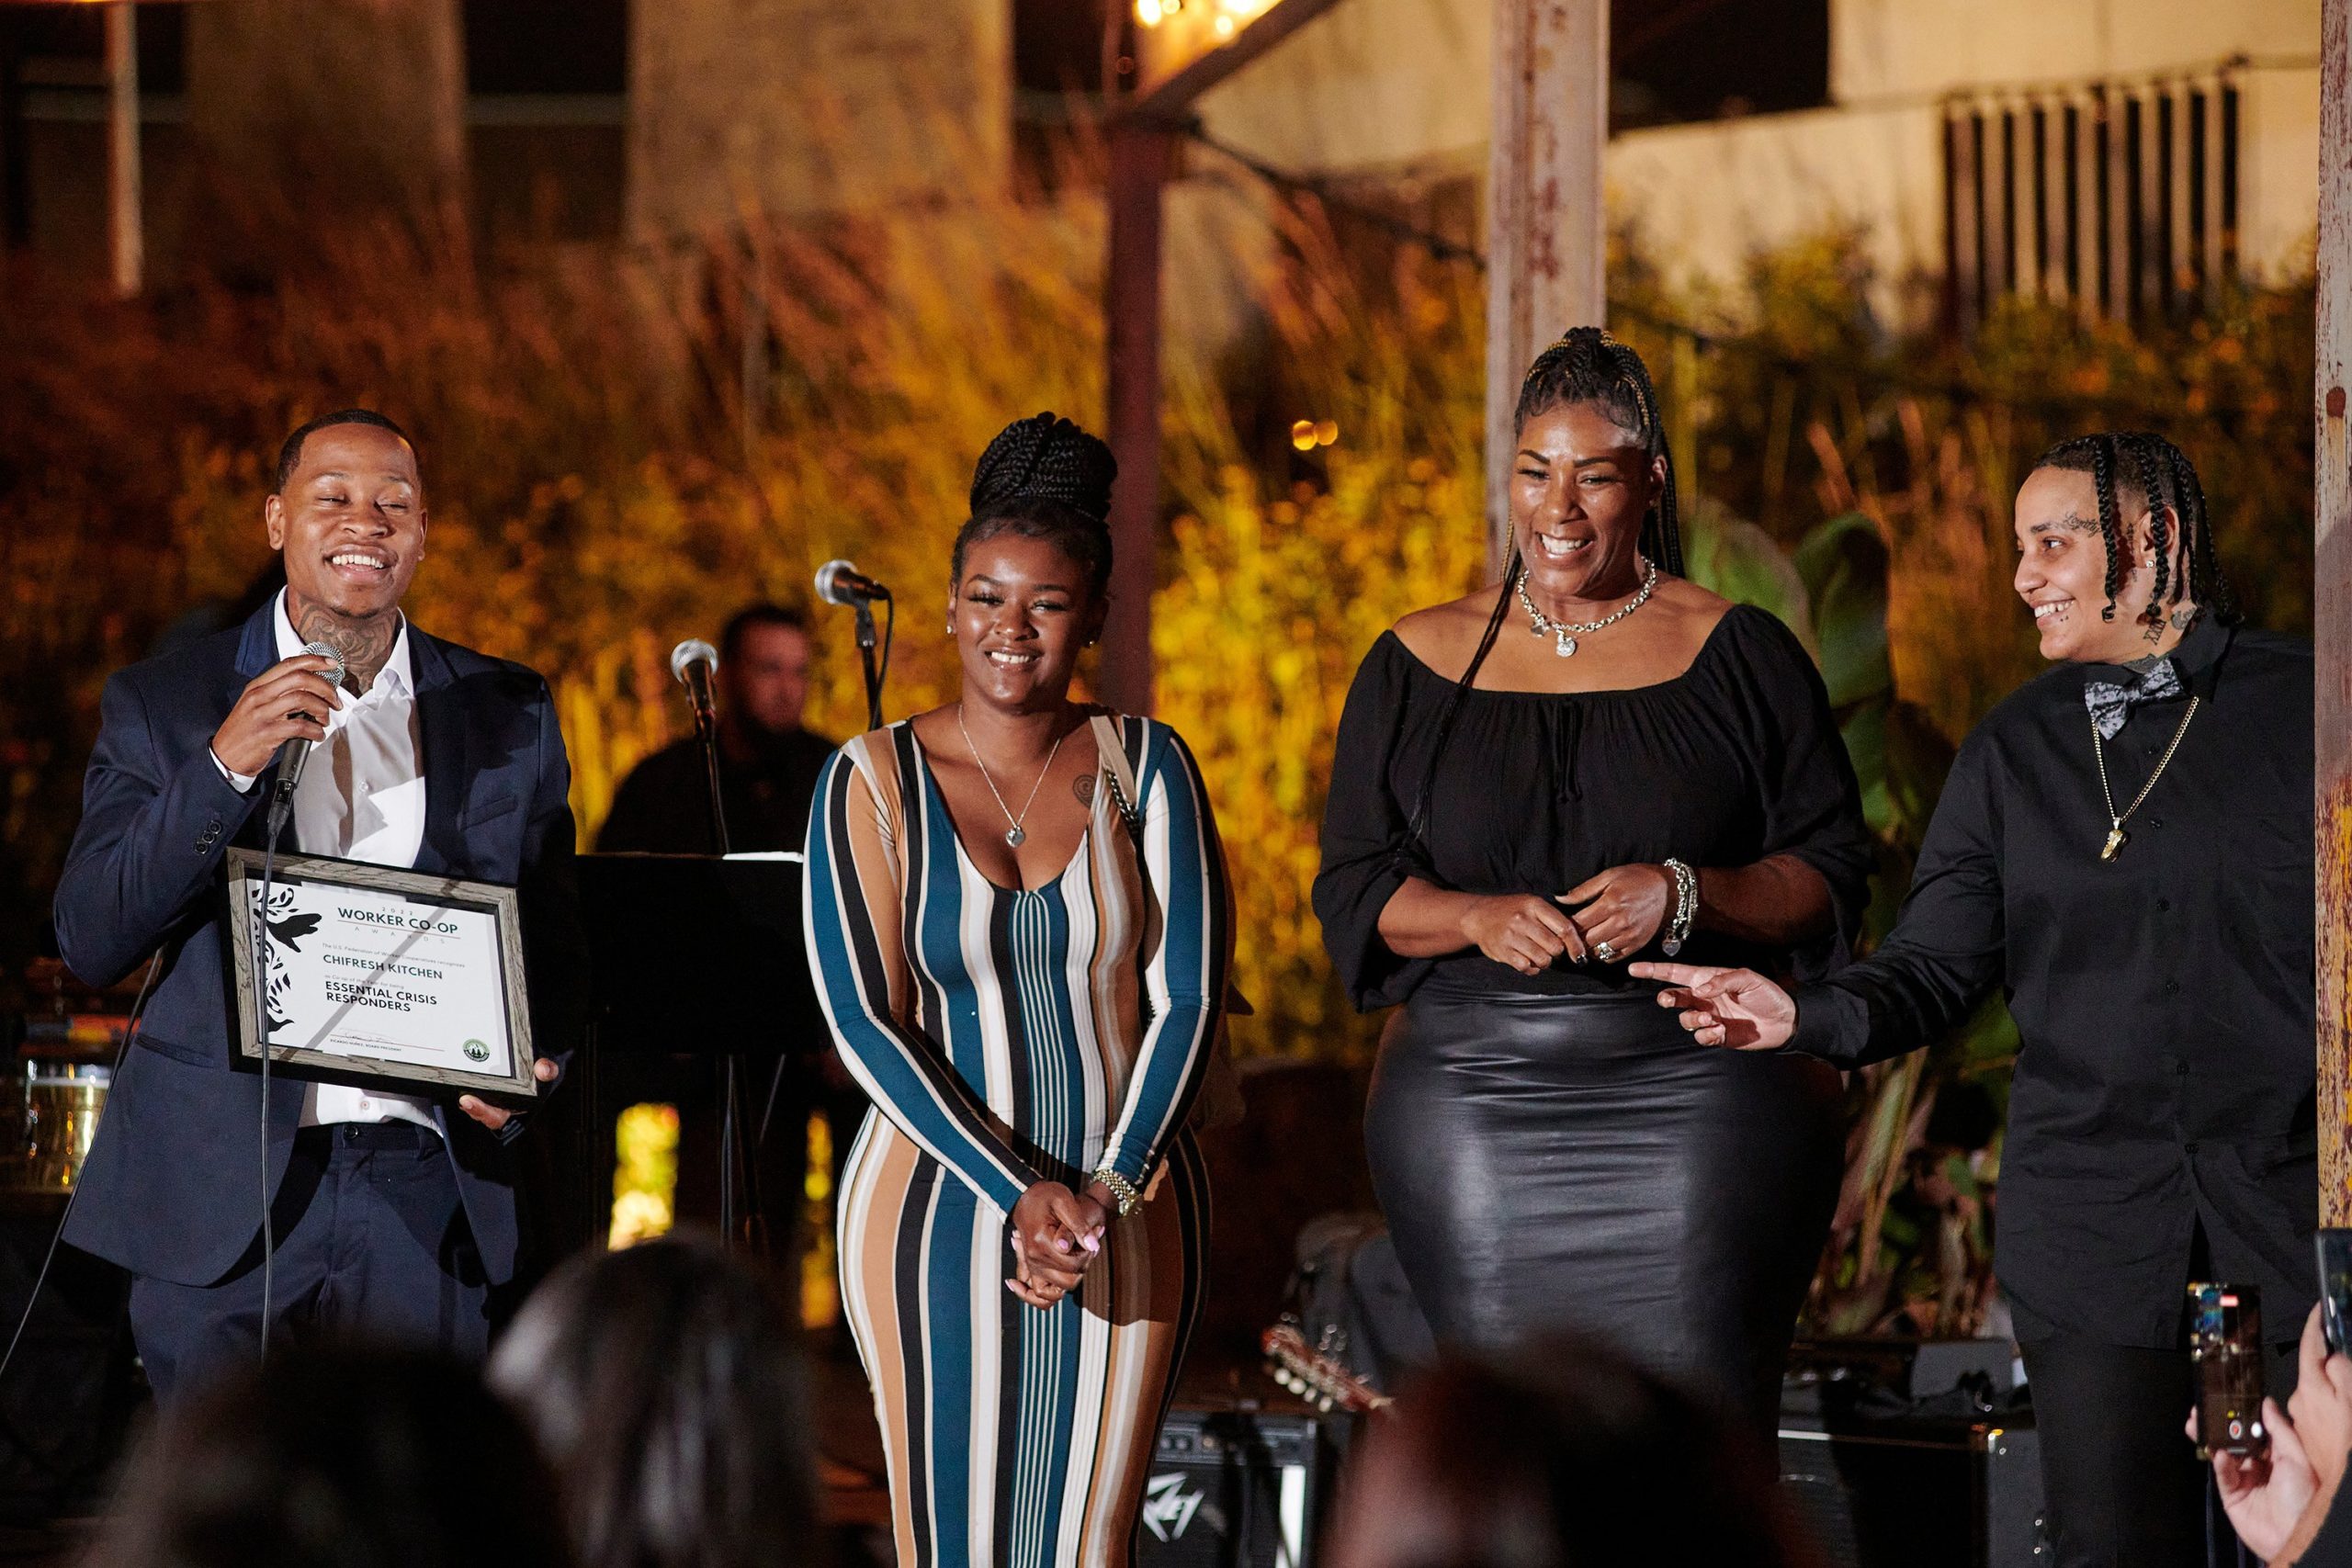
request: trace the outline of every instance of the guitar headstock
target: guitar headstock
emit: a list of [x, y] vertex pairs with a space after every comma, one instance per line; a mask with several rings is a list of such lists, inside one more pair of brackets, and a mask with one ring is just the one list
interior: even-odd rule
[[1339, 1409], [1360, 1414], [1383, 1410], [1394, 1402], [1391, 1397], [1377, 1391], [1338, 1360], [1308, 1343], [1297, 1325], [1285, 1320], [1265, 1330], [1260, 1341], [1271, 1374], [1278, 1384], [1325, 1412]]

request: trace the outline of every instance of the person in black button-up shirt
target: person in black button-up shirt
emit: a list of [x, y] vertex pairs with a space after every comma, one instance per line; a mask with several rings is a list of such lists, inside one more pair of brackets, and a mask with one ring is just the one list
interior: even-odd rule
[[2060, 662], [1996, 707], [1962, 745], [1931, 822], [1898, 926], [1870, 959], [1792, 995], [1749, 971], [1640, 965], [1702, 1043], [1804, 1050], [1849, 1068], [1919, 1047], [1959, 1025], [1995, 984], [2003, 987], [2020, 1036], [2003, 1168], [1996, 1261], [2033, 1389], [2059, 1564], [2202, 1562], [2202, 1476], [2179, 1426], [2192, 1397], [2184, 1286], [2194, 1276], [2259, 1287], [2272, 1392], [2283, 1401], [2294, 1380], [2293, 1342], [2314, 1299], [2315, 1156], [2312, 656], [2308, 643], [2236, 625], [2187, 459], [2155, 436], [2070, 441], [2045, 457], [2018, 495], [2016, 588], [2035, 615], [2043, 654]]

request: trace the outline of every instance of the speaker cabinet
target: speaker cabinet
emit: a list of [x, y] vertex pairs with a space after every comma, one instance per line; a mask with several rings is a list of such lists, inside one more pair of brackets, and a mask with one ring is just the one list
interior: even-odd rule
[[1233, 1406], [1180, 1405], [1170, 1413], [1159, 1435], [1137, 1533], [1137, 1562], [1145, 1568], [1311, 1568], [1317, 1559], [1317, 1540], [1333, 1466], [1331, 1422], [1316, 1416]]

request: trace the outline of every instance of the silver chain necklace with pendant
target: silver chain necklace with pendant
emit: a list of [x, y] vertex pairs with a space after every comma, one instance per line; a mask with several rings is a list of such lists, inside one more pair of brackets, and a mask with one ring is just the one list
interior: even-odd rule
[[1009, 846], [1017, 849], [1025, 841], [1026, 835], [1023, 823], [1050, 770], [1060, 745], [1069, 732], [1056, 739], [1028, 798], [1018, 817], [1012, 812], [979, 755], [965, 723], [960, 702], [956, 706], [957, 722], [971, 755], [984, 780], [1011, 825], [1002, 837]]
[[1569, 623], [1552, 620], [1534, 605], [1527, 592], [1527, 573], [1523, 566], [1518, 575], [1516, 588], [1518, 599], [1531, 621], [1532, 635], [1554, 637], [1555, 656], [1567, 659], [1577, 651], [1577, 638], [1601, 630], [1626, 617], [1648, 601], [1659, 577], [1657, 566], [1645, 559], [1645, 574], [1641, 587], [1634, 598], [1608, 616], [1588, 623]]

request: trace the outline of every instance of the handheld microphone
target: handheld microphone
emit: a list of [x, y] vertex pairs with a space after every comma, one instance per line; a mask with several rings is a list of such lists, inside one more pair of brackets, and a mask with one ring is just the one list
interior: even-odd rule
[[674, 679], [688, 689], [698, 733], [707, 733], [717, 721], [713, 682], [718, 661], [718, 652], [708, 642], [692, 637], [677, 644], [670, 656], [670, 668]]
[[[309, 739], [297, 737], [283, 743], [269, 815], [270, 836], [274, 840], [291, 808], [293, 796], [314, 745]], [[322, 672], [332, 685], [341, 685], [346, 671], [339, 650], [322, 641], [311, 641], [301, 649], [303, 654], [333, 660], [331, 667]]]
[[858, 572], [849, 560], [837, 558], [825, 564], [815, 575], [815, 588], [820, 598], [828, 604], [844, 606], [891, 599], [890, 591], [881, 582]]

